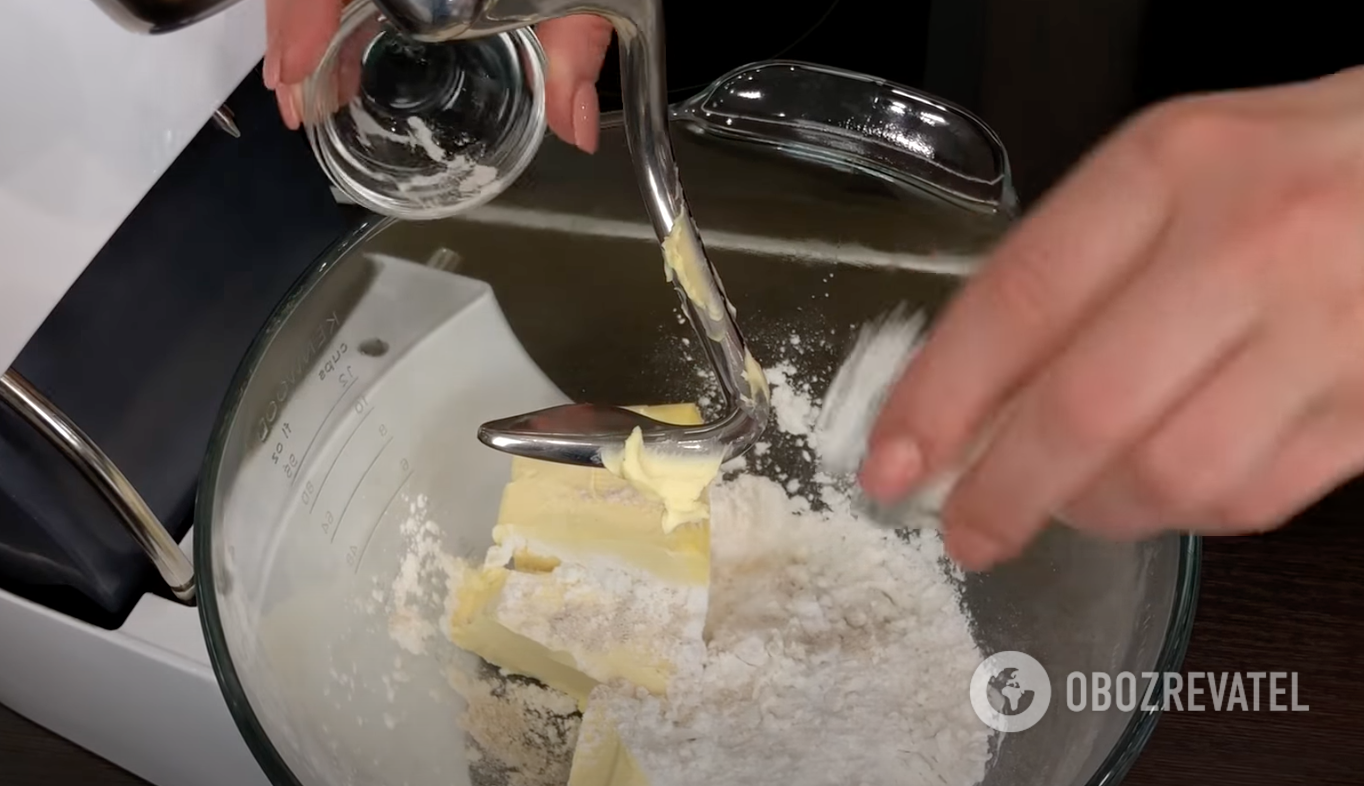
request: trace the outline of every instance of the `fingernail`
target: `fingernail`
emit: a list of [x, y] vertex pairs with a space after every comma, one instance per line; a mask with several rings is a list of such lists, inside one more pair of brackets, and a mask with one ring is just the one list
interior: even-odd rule
[[287, 86], [283, 86], [275, 91], [277, 102], [282, 119], [287, 128], [291, 130], [297, 130], [299, 124], [299, 120], [293, 102], [292, 93]]
[[267, 49], [264, 62], [263, 71], [263, 77], [265, 86], [270, 90], [275, 90], [279, 84], [281, 65], [281, 60], [276, 51], [272, 47]]
[[975, 572], [985, 571], [996, 564], [1005, 554], [1006, 546], [988, 534], [973, 528], [960, 526], [948, 529], [946, 546], [950, 558], [964, 569]]
[[286, 87], [289, 96], [291, 105], [293, 109], [296, 124], [301, 127], [306, 121], [304, 110], [304, 105], [302, 93], [302, 86], [299, 84], [292, 84]]
[[580, 84], [573, 94], [573, 120], [574, 144], [589, 154], [595, 152], [598, 143], [599, 129], [599, 111], [598, 98], [594, 83]]
[[866, 492], [875, 499], [884, 503], [892, 502], [908, 493], [914, 483], [918, 481], [924, 470], [923, 455], [916, 443], [911, 439], [898, 438], [874, 446], [863, 465], [860, 475], [860, 482]]

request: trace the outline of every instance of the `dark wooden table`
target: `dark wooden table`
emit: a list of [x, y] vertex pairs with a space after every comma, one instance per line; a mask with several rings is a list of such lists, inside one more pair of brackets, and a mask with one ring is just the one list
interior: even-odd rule
[[[1270, 786], [1360, 784], [1364, 763], [1364, 592], [1364, 485], [1355, 484], [1337, 492], [1284, 529], [1261, 537], [1206, 540], [1197, 620], [1184, 669], [1196, 671], [1298, 671], [1300, 701], [1311, 709], [1307, 712], [1173, 712], [1165, 714], [1124, 786]], [[0, 785], [35, 786], [69, 782], [95, 786], [145, 786], [144, 782], [0, 707]]]
[[1192, 640], [1184, 665], [1185, 671], [1298, 671], [1300, 702], [1311, 708], [1306, 712], [1167, 712], [1124, 786], [1207, 784], [1286, 786], [1293, 784], [1360, 784], [1364, 779], [1364, 681], [1359, 674], [1364, 662], [1364, 494], [1364, 484], [1354, 483], [1338, 491], [1280, 531], [1257, 537], [1205, 540], [1200, 598]]

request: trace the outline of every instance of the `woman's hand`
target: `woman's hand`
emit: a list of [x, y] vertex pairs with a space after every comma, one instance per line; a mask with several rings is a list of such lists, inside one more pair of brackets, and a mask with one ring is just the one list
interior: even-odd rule
[[1229, 535], [1272, 529], [1364, 467], [1364, 68], [1309, 83], [1177, 100], [1144, 113], [1109, 139], [1005, 238], [983, 270], [955, 300], [890, 398], [876, 426], [860, 481], [869, 495], [888, 502], [960, 459], [989, 422], [991, 437], [954, 489], [944, 510], [947, 548], [967, 568], [985, 569], [1020, 552], [1052, 516], [1107, 537], [1140, 538], [1168, 528]]
[[[546, 82], [546, 113], [550, 129], [562, 139], [588, 152], [595, 152], [599, 130], [599, 108], [595, 84], [614, 30], [605, 19], [591, 15], [579, 15], [548, 21], [538, 25], [536, 31], [548, 59]], [[317, 66], [338, 27], [342, 8], [347, 0], [266, 0], [267, 50], [263, 71], [266, 87], [276, 92], [282, 118], [289, 128], [297, 129], [301, 124], [302, 83]]]

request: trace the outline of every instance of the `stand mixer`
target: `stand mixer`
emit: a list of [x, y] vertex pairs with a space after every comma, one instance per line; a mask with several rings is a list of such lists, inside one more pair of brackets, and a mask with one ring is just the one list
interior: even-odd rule
[[[626, 129], [646, 207], [659, 241], [673, 250], [665, 252], [667, 271], [720, 382], [726, 408], [719, 417], [700, 427], [674, 427], [620, 407], [573, 403], [486, 423], [479, 430], [479, 439], [497, 450], [539, 459], [589, 466], [603, 466], [603, 450], [618, 450], [637, 428], [644, 444], [692, 455], [720, 454], [723, 461], [741, 455], [759, 440], [770, 418], [770, 394], [762, 369], [747, 349], [716, 271], [706, 257], [680, 182], [669, 136], [661, 0], [609, 0], [585, 4], [572, 0], [375, 0], [374, 4], [402, 33], [422, 42], [444, 42], [494, 35], [570, 14], [591, 12], [611, 20], [619, 38]], [[159, 3], [146, 0], [99, 0], [124, 24], [157, 32], [188, 24], [216, 10], [209, 3]], [[221, 0], [216, 6], [224, 8], [237, 0]], [[506, 90], [526, 89], [512, 83]]]
[[[570, 14], [593, 13], [611, 20], [619, 38], [626, 129], [645, 204], [660, 243], [665, 243], [666, 269], [720, 382], [726, 407], [719, 417], [699, 427], [675, 427], [619, 407], [576, 403], [486, 423], [478, 430], [481, 442], [504, 452], [570, 464], [602, 466], [603, 450], [618, 450], [637, 428], [644, 444], [692, 455], [720, 454], [722, 461], [741, 455], [760, 439], [770, 417], [769, 391], [762, 369], [747, 349], [718, 276], [705, 253], [680, 183], [669, 135], [661, 0], [606, 0], [584, 4], [575, 0], [375, 0], [374, 5], [393, 26], [416, 41], [439, 43], [494, 35]], [[169, 30], [210, 13], [211, 3], [159, 3], [146, 0], [100, 0], [119, 20], [138, 29]], [[525, 85], [507, 84], [504, 90], [525, 90]], [[236, 0], [222, 0], [218, 6], [227, 6]]]
[[[620, 448], [635, 429], [640, 429], [644, 443], [696, 455], [720, 454], [723, 461], [742, 454], [759, 439], [770, 417], [769, 391], [762, 370], [746, 347], [715, 270], [706, 257], [680, 184], [668, 132], [660, 0], [614, 0], [589, 8], [560, 0], [494, 0], [478, 3], [437, 0], [379, 0], [374, 4], [405, 34], [418, 41], [443, 42], [493, 35], [570, 13], [595, 12], [611, 20], [620, 36], [627, 133], [646, 207], [664, 251], [666, 268], [719, 380], [726, 407], [718, 418], [700, 427], [673, 427], [620, 407], [571, 403], [483, 424], [477, 435], [483, 443], [508, 453], [566, 463], [602, 466], [604, 452]], [[0, 399], [51, 440], [116, 509], [125, 527], [181, 599], [194, 598], [193, 569], [141, 496], [97, 445], [15, 370], [0, 379]], [[195, 23], [237, 2], [160, 3], [149, 0], [99, 0], [98, 5], [125, 26], [140, 32], [162, 33]], [[509, 84], [507, 90], [525, 89], [523, 85]]]
[[[676, 364], [680, 357], [648, 352], [664, 323], [672, 340], [699, 348], [687, 327], [667, 318], [669, 294], [654, 285], [660, 233], [637, 187], [633, 135], [606, 117], [601, 148], [591, 158], [549, 138], [528, 175], [495, 204], [445, 222], [391, 224], [375, 245], [348, 233], [306, 140], [285, 132], [258, 75], [246, 74], [262, 47], [255, 1], [156, 42], [131, 37], [119, 57], [180, 40], [209, 51], [232, 42], [234, 55], [205, 88], [134, 102], [142, 114], [185, 101], [191, 108], [180, 133], [201, 129], [233, 86], [248, 76], [232, 99], [241, 139], [206, 128], [160, 184], [149, 215], [135, 216], [110, 246], [130, 246], [132, 259], [163, 257], [137, 297], [115, 307], [78, 285], [45, 332], [81, 333], [79, 366], [93, 367], [102, 355], [133, 371], [111, 384], [56, 385], [50, 367], [64, 345], [45, 337], [16, 366], [117, 462], [185, 551], [188, 510], [167, 504], [159, 479], [179, 468], [200, 490], [214, 483], [198, 462], [208, 448], [228, 490], [235, 464], [202, 434], [221, 424], [220, 401], [238, 396], [232, 373], [245, 355], [260, 399], [248, 398], [240, 444], [255, 463], [270, 463], [251, 425], [271, 407], [274, 383], [310, 365], [311, 412], [322, 422], [344, 377], [316, 375], [334, 350], [347, 345], [361, 380], [349, 393], [378, 407], [338, 408], [292, 495], [316, 477], [326, 497], [298, 521], [325, 520], [333, 497], [340, 535], [296, 526], [300, 556], [338, 579], [353, 570], [396, 570], [382, 544], [397, 534], [389, 521], [368, 544], [365, 536], [411, 469], [436, 471], [449, 454], [434, 444], [427, 455], [408, 454], [397, 434], [421, 443], [435, 425], [495, 488], [501, 455], [473, 441], [480, 423], [567, 400], [625, 402], [697, 394], [641, 358]], [[777, 356], [770, 331], [788, 318], [825, 320], [834, 344], [849, 325], [907, 288], [942, 292], [940, 278], [899, 278], [895, 264], [947, 265], [994, 234], [999, 222], [985, 214], [1012, 203], [1006, 162], [991, 132], [932, 99], [869, 77], [784, 63], [737, 71], [690, 102], [668, 109], [691, 200], [737, 302], [758, 316], [747, 337], [758, 354]], [[238, 547], [237, 569], [204, 547], [225, 534], [209, 504], [192, 513], [199, 609], [175, 599], [141, 554], [150, 582], [137, 586], [128, 610], [103, 625], [31, 597], [0, 591], [0, 703], [160, 786], [343, 783], [270, 768], [252, 712], [269, 723], [270, 702], [244, 697], [224, 675], [233, 668], [258, 689], [259, 663], [225, 655], [213, 637], [254, 631], [230, 618], [212, 619], [212, 596], [253, 591], [274, 568]], [[998, 578], [978, 609], [994, 645], [1058, 646], [1077, 668], [1108, 668], [1108, 656], [1139, 670], [1167, 667], [1187, 636], [1190, 551], [1166, 542], [1133, 561], [1123, 552], [1096, 554], [1060, 540], [1052, 556], [1071, 570], [1036, 561], [1045, 587], [1019, 573]], [[567, 396], [532, 387], [484, 385], [505, 353], [478, 367], [461, 359], [495, 350], [473, 323], [454, 325], [403, 368], [414, 376], [377, 389], [370, 370], [404, 354], [386, 322], [393, 308], [371, 308], [339, 333], [310, 330], [303, 313], [328, 304], [294, 282], [316, 278], [325, 267], [345, 270], [330, 281], [379, 269], [377, 295], [455, 308], [452, 292], [486, 280], [535, 363]], [[242, 324], [205, 333], [189, 308], [161, 331], [187, 339], [154, 345], [163, 362], [144, 368], [137, 334], [103, 344], [98, 313], [135, 325], [144, 312], [195, 296], [198, 281], [254, 265], [259, 278], [218, 284], [195, 307]], [[1125, 762], [1151, 720], [1117, 718], [1091, 748], [1062, 733], [1076, 756], [1105, 760], [1112, 739]], [[453, 381], [482, 396], [445, 423], [387, 394], [436, 396]], [[265, 487], [242, 486], [236, 535], [275, 534]], [[462, 494], [439, 476], [432, 487], [455, 502], [470, 528], [486, 528], [487, 496]], [[344, 716], [369, 721], [346, 755], [384, 754], [383, 711]], [[228, 217], [227, 232], [207, 222], [181, 222], [164, 205], [188, 201]], [[913, 195], [917, 182], [969, 197], [980, 210], [958, 210]], [[447, 727], [398, 726], [390, 753], [401, 758], [412, 737], [424, 734], [449, 747]], [[261, 369], [263, 339], [278, 331], [273, 314], [292, 314], [294, 347], [276, 346]], [[106, 283], [139, 270], [104, 259], [92, 264], [86, 276]], [[1053, 589], [1069, 611], [1052, 622], [1027, 616]], [[288, 452], [306, 453], [313, 431], [295, 419]], [[188, 398], [214, 410], [196, 421], [167, 405]], [[151, 237], [191, 235], [193, 242], [146, 254]], [[581, 306], [596, 300], [638, 296], [617, 314]], [[114, 407], [104, 419], [78, 393], [96, 388]], [[264, 254], [234, 236], [273, 234], [280, 240]], [[1129, 608], [1152, 623], [1128, 646]], [[324, 602], [308, 619], [321, 624], [347, 615]], [[316, 716], [291, 725], [295, 732], [326, 735]], [[103, 537], [125, 534], [87, 515], [85, 526]], [[265, 477], [287, 495], [290, 483], [276, 466]], [[94, 4], [79, 4], [92, 31], [101, 18]], [[169, 451], [166, 436], [186, 432], [185, 448]], [[450, 704], [436, 704], [436, 721], [453, 723]], [[140, 467], [138, 449], [165, 455]], [[1021, 626], [1042, 636], [1019, 641], [1012, 632]], [[309, 689], [276, 672], [291, 693]], [[481, 296], [480, 319], [498, 316]], [[167, 277], [178, 281], [164, 291], [149, 284]], [[267, 743], [289, 745], [275, 726]], [[341, 306], [351, 297], [344, 287], [332, 291]], [[300, 675], [328, 682], [326, 668]], [[214, 379], [197, 391], [193, 381], [208, 372]], [[325, 481], [334, 454], [341, 469]], [[161, 167], [178, 152], [172, 140]], [[143, 189], [161, 172], [144, 173]]]

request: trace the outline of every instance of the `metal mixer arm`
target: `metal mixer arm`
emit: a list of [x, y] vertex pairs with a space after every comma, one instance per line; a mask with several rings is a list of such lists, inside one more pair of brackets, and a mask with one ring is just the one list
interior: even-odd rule
[[132, 537], [146, 553], [177, 598], [188, 603], [195, 598], [195, 578], [191, 563], [137, 491], [109, 457], [64, 413], [15, 370], [11, 369], [0, 375], [0, 400], [12, 408], [28, 423], [60, 450], [100, 492], [117, 513]]
[[[742, 454], [757, 441], [770, 421], [770, 402], [762, 369], [749, 354], [718, 275], [706, 256], [684, 196], [669, 133], [662, 0], [374, 0], [376, 4], [399, 30], [418, 41], [441, 41], [495, 34], [576, 13], [592, 13], [608, 19], [615, 27], [620, 44], [627, 141], [646, 208], [660, 244], [671, 240], [695, 255], [685, 274], [675, 270], [672, 279], [683, 309], [697, 333], [726, 399], [726, 412], [694, 434], [661, 424], [645, 430], [646, 441], [686, 447], [702, 444], [723, 451], [726, 457]], [[562, 413], [542, 412], [485, 425], [479, 434], [486, 444], [506, 452], [574, 464], [597, 464], [601, 449], [623, 443], [631, 431], [613, 431], [610, 426], [625, 415], [609, 407], [598, 407], [591, 431], [579, 431], [584, 412], [581, 406]]]

